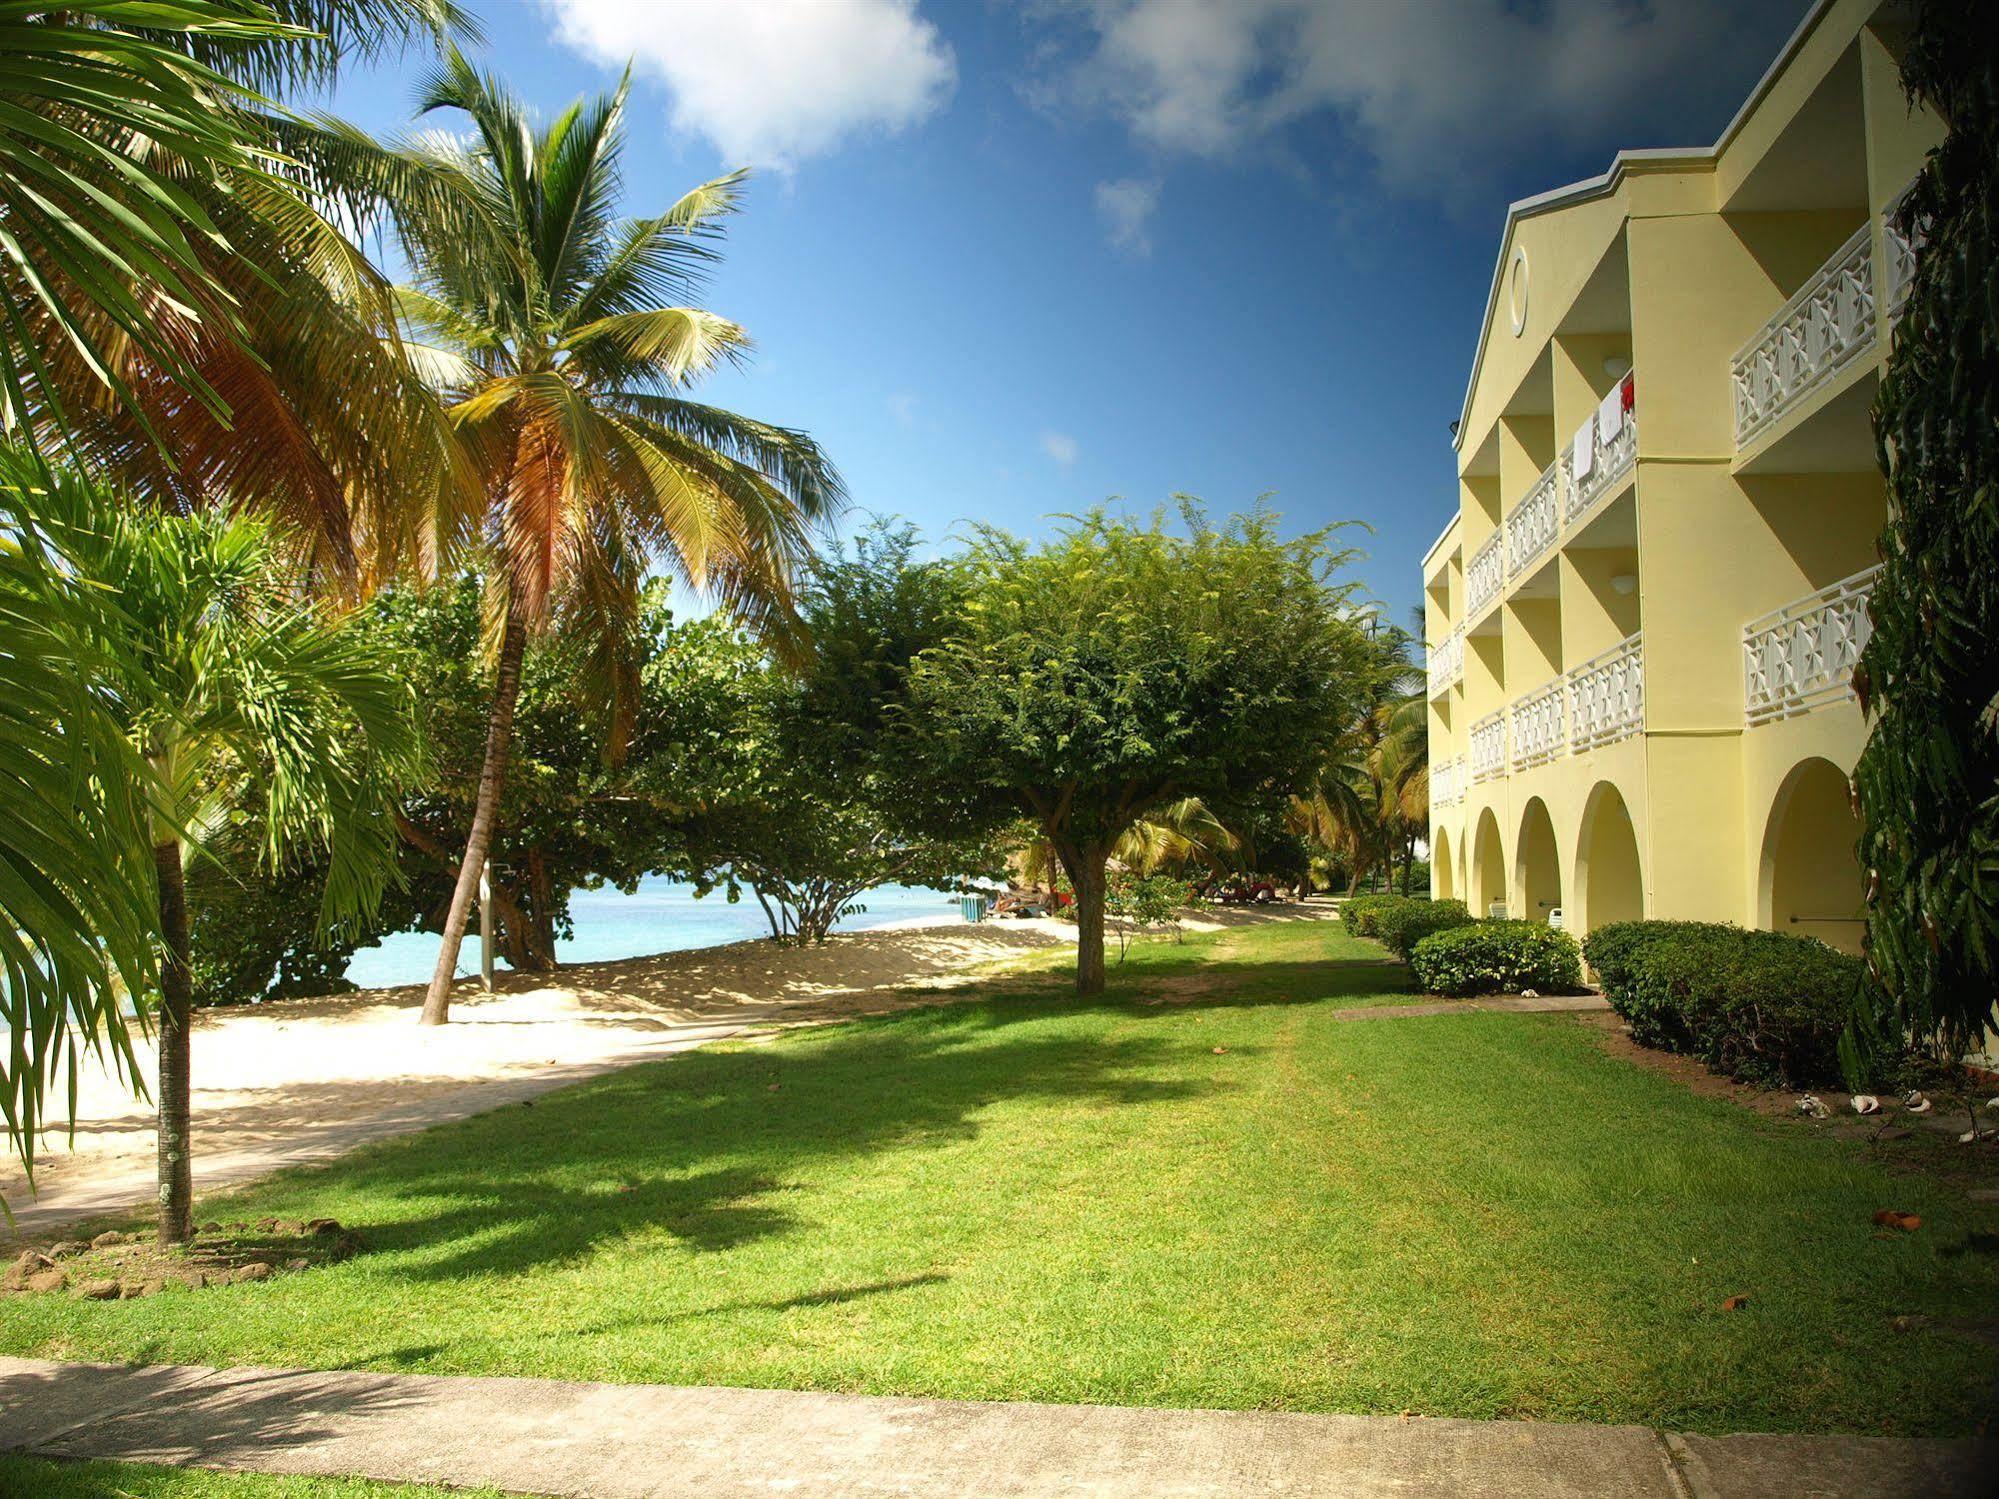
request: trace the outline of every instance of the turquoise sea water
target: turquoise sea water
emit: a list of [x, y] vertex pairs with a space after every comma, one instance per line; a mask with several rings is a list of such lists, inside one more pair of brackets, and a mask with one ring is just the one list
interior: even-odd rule
[[[557, 959], [564, 963], [602, 961], [721, 945], [769, 935], [769, 927], [760, 906], [746, 889], [740, 902], [732, 905], [722, 889], [698, 899], [691, 884], [648, 877], [631, 896], [611, 888], [573, 893], [574, 939], [557, 942]], [[364, 988], [420, 983], [429, 980], [438, 955], [439, 936], [426, 932], [400, 933], [355, 954], [346, 973], [349, 980]], [[921, 916], [948, 915], [956, 909], [956, 898], [938, 890], [890, 885], [866, 893], [857, 902], [866, 909], [843, 920], [837, 930], [860, 930]], [[461, 950], [458, 972], [462, 975], [476, 974], [480, 958], [475, 923]]]

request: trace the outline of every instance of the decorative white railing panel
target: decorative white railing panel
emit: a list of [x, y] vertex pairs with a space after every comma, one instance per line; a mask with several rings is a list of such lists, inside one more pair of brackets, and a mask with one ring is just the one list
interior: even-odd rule
[[1446, 639], [1430, 649], [1427, 664], [1428, 694], [1433, 698], [1442, 695], [1452, 684], [1461, 679], [1463, 670], [1464, 638], [1463, 629], [1461, 625], [1452, 631]]
[[1499, 597], [1505, 578], [1504, 558], [1502, 549], [1503, 527], [1495, 530], [1473, 555], [1466, 571], [1467, 617], [1474, 617]]
[[1476, 783], [1506, 774], [1506, 715], [1502, 710], [1487, 716], [1473, 725], [1470, 732], [1470, 758], [1471, 782]]
[[1554, 682], [1514, 704], [1510, 710], [1513, 770], [1523, 770], [1551, 761], [1563, 752], [1567, 742], [1564, 709], [1564, 682], [1558, 678]]
[[1451, 805], [1461, 800], [1464, 794], [1465, 765], [1463, 759], [1454, 757], [1432, 767], [1430, 777], [1431, 801], [1434, 808]]
[[1852, 672], [1871, 634], [1868, 600], [1881, 567], [1876, 565], [1749, 623], [1744, 630], [1745, 708], [1748, 724], [1755, 725], [1801, 714], [1852, 695]]
[[[1559, 458], [1566, 501], [1564, 521], [1571, 526], [1583, 518], [1600, 502], [1613, 493], [1635, 466], [1636, 448], [1635, 373], [1626, 373], [1613, 393], [1618, 405], [1614, 412], [1609, 396], [1563, 449]], [[1591, 458], [1586, 467], [1578, 462], [1579, 452], [1586, 439]]]
[[1921, 242], [1920, 232], [1913, 238], [1903, 235], [1896, 226], [1896, 219], [1910, 189], [1906, 187], [1884, 208], [1884, 263], [1882, 269], [1882, 302], [1890, 321], [1898, 316], [1907, 297], [1914, 274], [1916, 251]]
[[1748, 445], [1859, 356], [1874, 348], [1877, 324], [1870, 224], [1862, 226], [1735, 356], [1731, 365], [1737, 448]]
[[1550, 464], [1507, 518], [1505, 527], [1509, 577], [1517, 579], [1553, 544], [1559, 534], [1561, 522], [1559, 502], [1559, 466], [1558, 462]]
[[1642, 630], [1570, 672], [1567, 680], [1570, 718], [1570, 747], [1576, 754], [1640, 733], [1644, 727]]

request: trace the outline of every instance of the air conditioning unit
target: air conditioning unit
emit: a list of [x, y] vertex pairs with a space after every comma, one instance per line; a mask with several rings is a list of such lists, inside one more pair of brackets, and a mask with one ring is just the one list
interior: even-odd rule
[[1490, 903], [1488, 914], [1490, 920], [1505, 920], [1507, 916], [1507, 904], [1501, 900]]
[[1556, 906], [1549, 911], [1548, 924], [1551, 928], [1560, 929], [1564, 928], [1564, 914], [1562, 908]]

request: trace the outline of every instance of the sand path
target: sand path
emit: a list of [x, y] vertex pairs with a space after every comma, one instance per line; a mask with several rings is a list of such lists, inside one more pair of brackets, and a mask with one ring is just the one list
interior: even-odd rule
[[[940, 916], [832, 938], [823, 948], [786, 949], [761, 941], [568, 968], [551, 977], [502, 974], [490, 996], [473, 980], [460, 981], [447, 1028], [419, 1028], [420, 987], [365, 991], [327, 998], [201, 1012], [193, 1039], [196, 1190], [251, 1180], [281, 1166], [330, 1158], [365, 1142], [486, 1110], [620, 1067], [744, 1032], [834, 1020], [931, 1000], [925, 989], [965, 980], [969, 969], [1075, 939], [1073, 928], [1051, 921], [963, 922]], [[70, 1224], [140, 1208], [154, 1197], [156, 1135], [151, 1107], [117, 1077], [88, 1066], [80, 1077], [74, 1139], [59, 1129], [44, 1137], [33, 1192], [16, 1167], [0, 1172], [0, 1194], [15, 1212], [12, 1234], [0, 1223], [0, 1244], [52, 1237]], [[137, 1046], [143, 1075], [154, 1073], [153, 1048]]]

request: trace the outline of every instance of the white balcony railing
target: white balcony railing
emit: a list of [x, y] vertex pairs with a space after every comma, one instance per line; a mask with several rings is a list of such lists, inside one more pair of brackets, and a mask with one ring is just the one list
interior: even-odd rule
[[1644, 731], [1642, 632], [1636, 632], [1616, 646], [1572, 670], [1567, 677], [1570, 727], [1570, 749], [1577, 753], [1614, 742]]
[[1429, 651], [1427, 662], [1428, 694], [1433, 698], [1441, 695], [1463, 676], [1464, 634], [1461, 625]]
[[1504, 559], [1502, 549], [1503, 529], [1496, 529], [1474, 554], [1466, 570], [1467, 618], [1474, 616], [1499, 597], [1505, 578]]
[[1871, 225], [1863, 225], [1734, 357], [1731, 367], [1737, 447], [1745, 447], [1858, 357], [1874, 348], [1877, 324]]
[[1451, 805], [1461, 800], [1464, 794], [1464, 779], [1465, 767], [1462, 758], [1454, 757], [1432, 767], [1430, 775], [1430, 791], [1433, 808]]
[[1487, 716], [1473, 725], [1470, 732], [1470, 777], [1474, 784], [1506, 773], [1506, 716], [1502, 710]]
[[1872, 632], [1868, 598], [1881, 568], [1876, 565], [1749, 623], [1744, 630], [1745, 712], [1750, 726], [1801, 714], [1850, 696], [1853, 670]]
[[1901, 233], [1896, 226], [1896, 219], [1910, 189], [1906, 187], [1884, 208], [1884, 260], [1881, 277], [1883, 306], [1890, 321], [1898, 316], [1906, 299], [1914, 276], [1916, 252], [1921, 240], [1920, 232], [1914, 239]]
[[1517, 579], [1554, 543], [1560, 531], [1561, 519], [1559, 500], [1559, 463], [1551, 463], [1507, 518], [1505, 527], [1509, 577]]
[[[1564, 521], [1573, 526], [1614, 491], [1635, 466], [1636, 446], [1635, 374], [1626, 372], [1619, 384], [1564, 447], [1559, 459], [1566, 498]], [[1587, 452], [1588, 462], [1581, 461]]]
[[1564, 711], [1565, 683], [1559, 678], [1547, 686], [1514, 704], [1510, 711], [1513, 770], [1520, 771], [1552, 761], [1563, 752], [1567, 742]]

